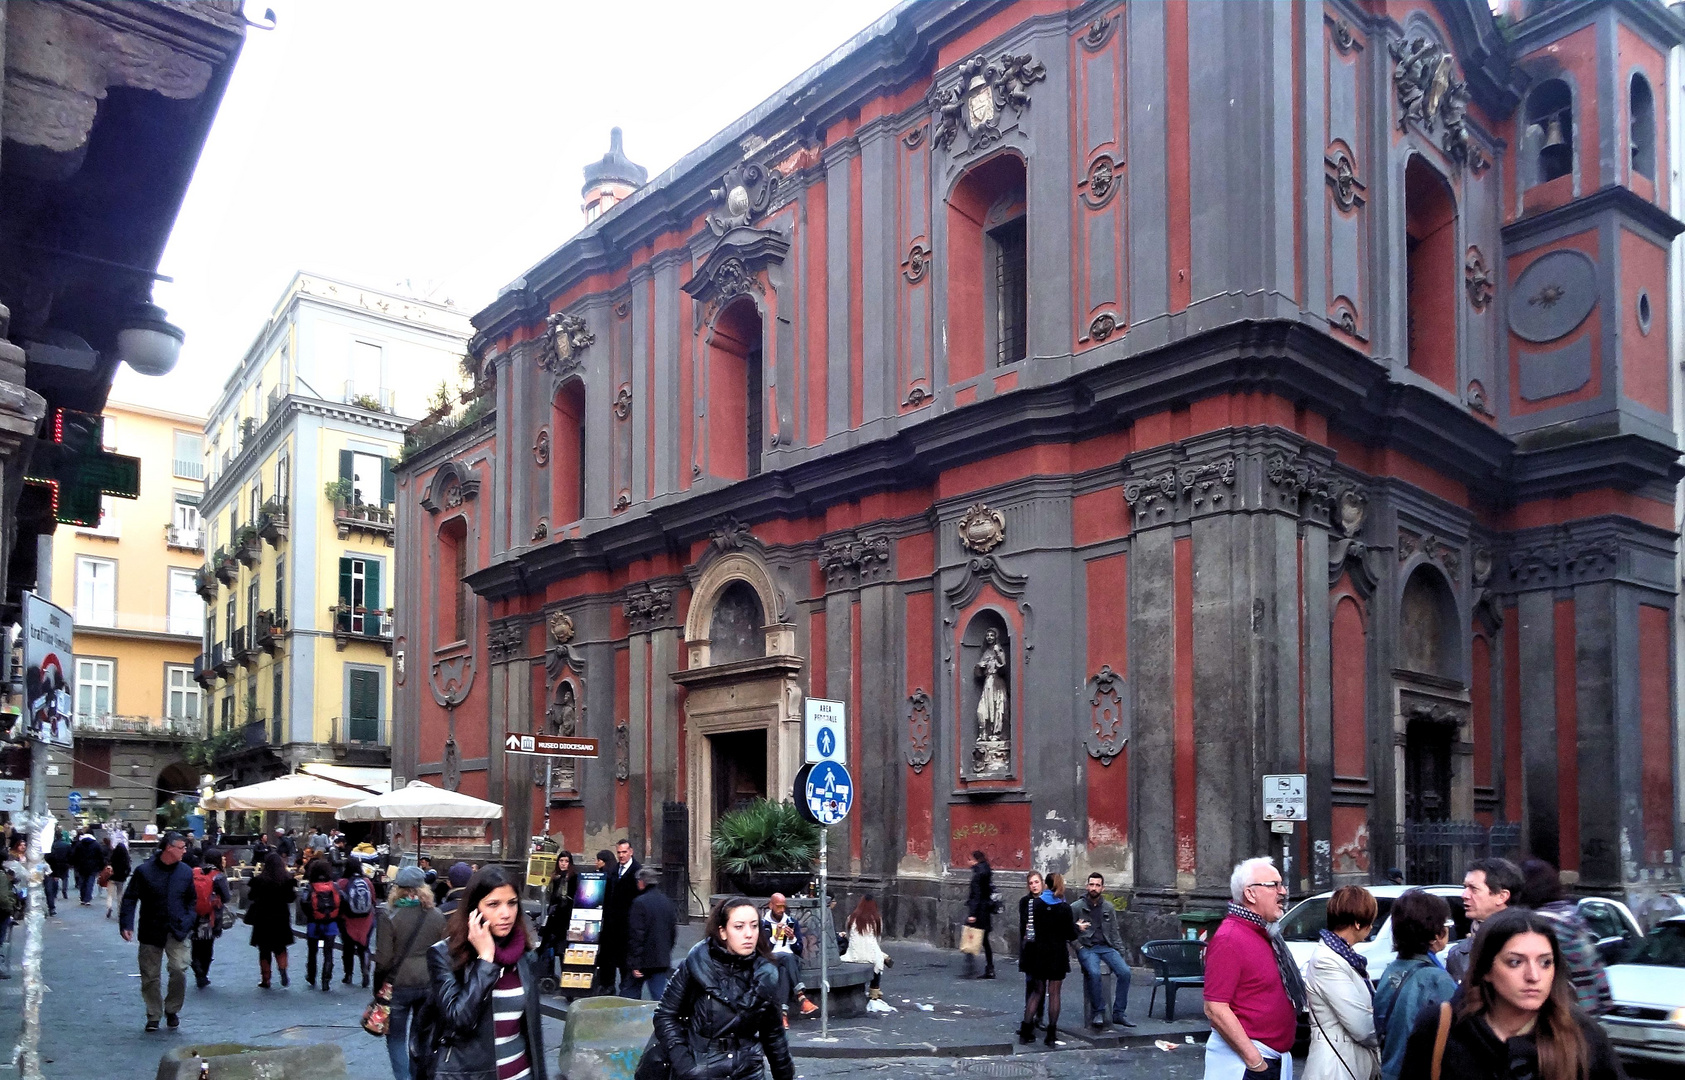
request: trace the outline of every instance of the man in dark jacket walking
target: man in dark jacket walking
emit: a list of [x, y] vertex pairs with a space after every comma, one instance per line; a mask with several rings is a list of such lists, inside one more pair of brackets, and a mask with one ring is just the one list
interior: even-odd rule
[[71, 867], [72, 845], [59, 833], [44, 856], [51, 873], [47, 882], [48, 915], [56, 915], [55, 894], [68, 898], [68, 883]]
[[[971, 878], [966, 905], [965, 925], [982, 930], [982, 947], [985, 965], [981, 978], [988, 979], [995, 978], [990, 935], [992, 928], [993, 905], [992, 869], [984, 852], [977, 850], [972, 852]], [[965, 963], [969, 974], [971, 967], [969, 955]]]
[[598, 979], [601, 992], [615, 994], [616, 979], [625, 969], [629, 917], [631, 906], [637, 895], [636, 876], [642, 865], [634, 858], [630, 841], [623, 839], [616, 844], [614, 864], [608, 867], [598, 961]]
[[[147, 1012], [146, 1031], [158, 1031], [161, 1015], [172, 1029], [179, 1027], [179, 1012], [185, 998], [186, 972], [190, 962], [190, 940], [197, 918], [192, 870], [181, 862], [187, 845], [183, 835], [172, 831], [165, 834], [156, 855], [134, 869], [120, 909], [120, 928], [124, 941], [134, 941], [137, 935], [136, 910], [139, 906], [139, 963], [142, 993]], [[161, 964], [168, 958], [168, 995], [161, 994]]]
[[677, 912], [671, 900], [657, 887], [660, 872], [650, 869], [639, 869], [636, 879], [639, 891], [630, 909], [628, 927], [628, 949], [622, 984], [622, 996], [638, 998], [646, 985], [653, 1000], [660, 1001], [664, 994], [671, 974], [671, 958], [676, 938]]
[[80, 905], [90, 907], [97, 878], [106, 863], [105, 856], [97, 839], [90, 833], [84, 832], [77, 839], [72, 848], [71, 863], [76, 871]]

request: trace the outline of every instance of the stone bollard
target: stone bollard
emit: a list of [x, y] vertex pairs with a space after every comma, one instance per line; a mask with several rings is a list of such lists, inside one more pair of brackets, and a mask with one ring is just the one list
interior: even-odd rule
[[327, 1043], [288, 1047], [270, 1047], [223, 1043], [185, 1046], [166, 1052], [160, 1061], [155, 1080], [310, 1080], [350, 1080], [340, 1045]]
[[569, 1007], [559, 1061], [560, 1080], [632, 1080], [646, 1044], [653, 1032], [653, 1016], [657, 1003], [618, 997], [594, 997], [575, 1000]]

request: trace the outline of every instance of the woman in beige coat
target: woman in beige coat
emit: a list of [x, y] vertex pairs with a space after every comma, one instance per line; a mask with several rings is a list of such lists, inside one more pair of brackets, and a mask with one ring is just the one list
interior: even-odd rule
[[1301, 1080], [1373, 1080], [1380, 1075], [1379, 1045], [1374, 1023], [1373, 994], [1365, 960], [1351, 948], [1367, 938], [1377, 915], [1377, 902], [1366, 889], [1349, 885], [1334, 892], [1327, 905], [1327, 927], [1305, 970], [1311, 1020], [1310, 1050]]

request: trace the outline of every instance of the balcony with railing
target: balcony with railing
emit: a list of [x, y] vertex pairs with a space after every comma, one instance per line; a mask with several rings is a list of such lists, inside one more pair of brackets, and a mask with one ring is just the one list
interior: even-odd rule
[[382, 387], [371, 392], [359, 389], [356, 379], [348, 379], [344, 385], [343, 401], [347, 404], [372, 412], [395, 413], [395, 390]]
[[203, 480], [205, 475], [205, 467], [201, 460], [193, 459], [173, 458], [173, 475], [178, 478], [194, 480]]
[[284, 614], [278, 610], [261, 610], [254, 614], [252, 632], [254, 640], [257, 647], [273, 655], [280, 645], [287, 629]]
[[235, 553], [220, 547], [213, 556], [211, 562], [216, 578], [226, 585], [232, 586], [237, 582], [239, 570], [239, 562]]
[[241, 527], [235, 535], [235, 558], [249, 568], [255, 568], [260, 562], [262, 557], [263, 541], [255, 524], [249, 524]]
[[206, 724], [202, 717], [152, 717], [106, 714], [102, 715], [77, 715], [74, 722], [74, 730], [77, 738], [104, 735], [143, 739], [199, 741], [206, 737]]
[[212, 688], [216, 682], [218, 677], [211, 662], [211, 658], [204, 654], [196, 655], [193, 662], [193, 678], [202, 688], [208, 690]]
[[211, 664], [214, 671], [224, 679], [232, 678], [236, 669], [236, 662], [232, 651], [226, 643], [219, 642], [212, 645]]
[[256, 666], [259, 650], [255, 641], [255, 636], [249, 628], [243, 626], [234, 628], [229, 632], [229, 647], [239, 665], [247, 667]]
[[388, 546], [394, 546], [395, 516], [391, 507], [337, 498], [334, 502], [334, 518], [339, 540], [348, 540], [352, 531], [375, 536], [383, 536]]
[[330, 607], [330, 616], [337, 648], [342, 650], [351, 642], [358, 641], [383, 645], [388, 655], [392, 653], [393, 618], [390, 611], [365, 609], [346, 604], [339, 604]]
[[195, 552], [202, 552], [204, 548], [203, 539], [203, 531], [199, 529], [190, 529], [170, 524], [164, 527], [166, 546], [171, 549]]
[[278, 546], [279, 542], [287, 538], [289, 521], [287, 501], [286, 496], [273, 496], [260, 507], [257, 525], [257, 531], [261, 538], [274, 546]]
[[218, 593], [218, 577], [212, 564], [208, 563], [197, 570], [194, 577], [195, 591], [207, 604], [215, 603]]
[[384, 726], [380, 719], [333, 717], [330, 723], [330, 743], [334, 745], [355, 745], [378, 746], [386, 745]]

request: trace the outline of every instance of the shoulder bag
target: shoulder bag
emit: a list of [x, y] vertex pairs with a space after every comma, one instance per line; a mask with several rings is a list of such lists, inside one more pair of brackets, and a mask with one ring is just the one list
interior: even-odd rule
[[1449, 1002], [1440, 1004], [1436, 1035], [1431, 1062], [1430, 1075], [1431, 1080], [1440, 1080], [1444, 1053], [1447, 1043], [1451, 1022], [1452, 1008]]
[[[390, 1006], [394, 988], [389, 978], [377, 978], [378, 988], [373, 999], [363, 1012], [361, 1023], [364, 1030], [378, 1038], [388, 1035], [390, 1020]], [[398, 966], [403, 963], [426, 920], [424, 911], [396, 953]]]

